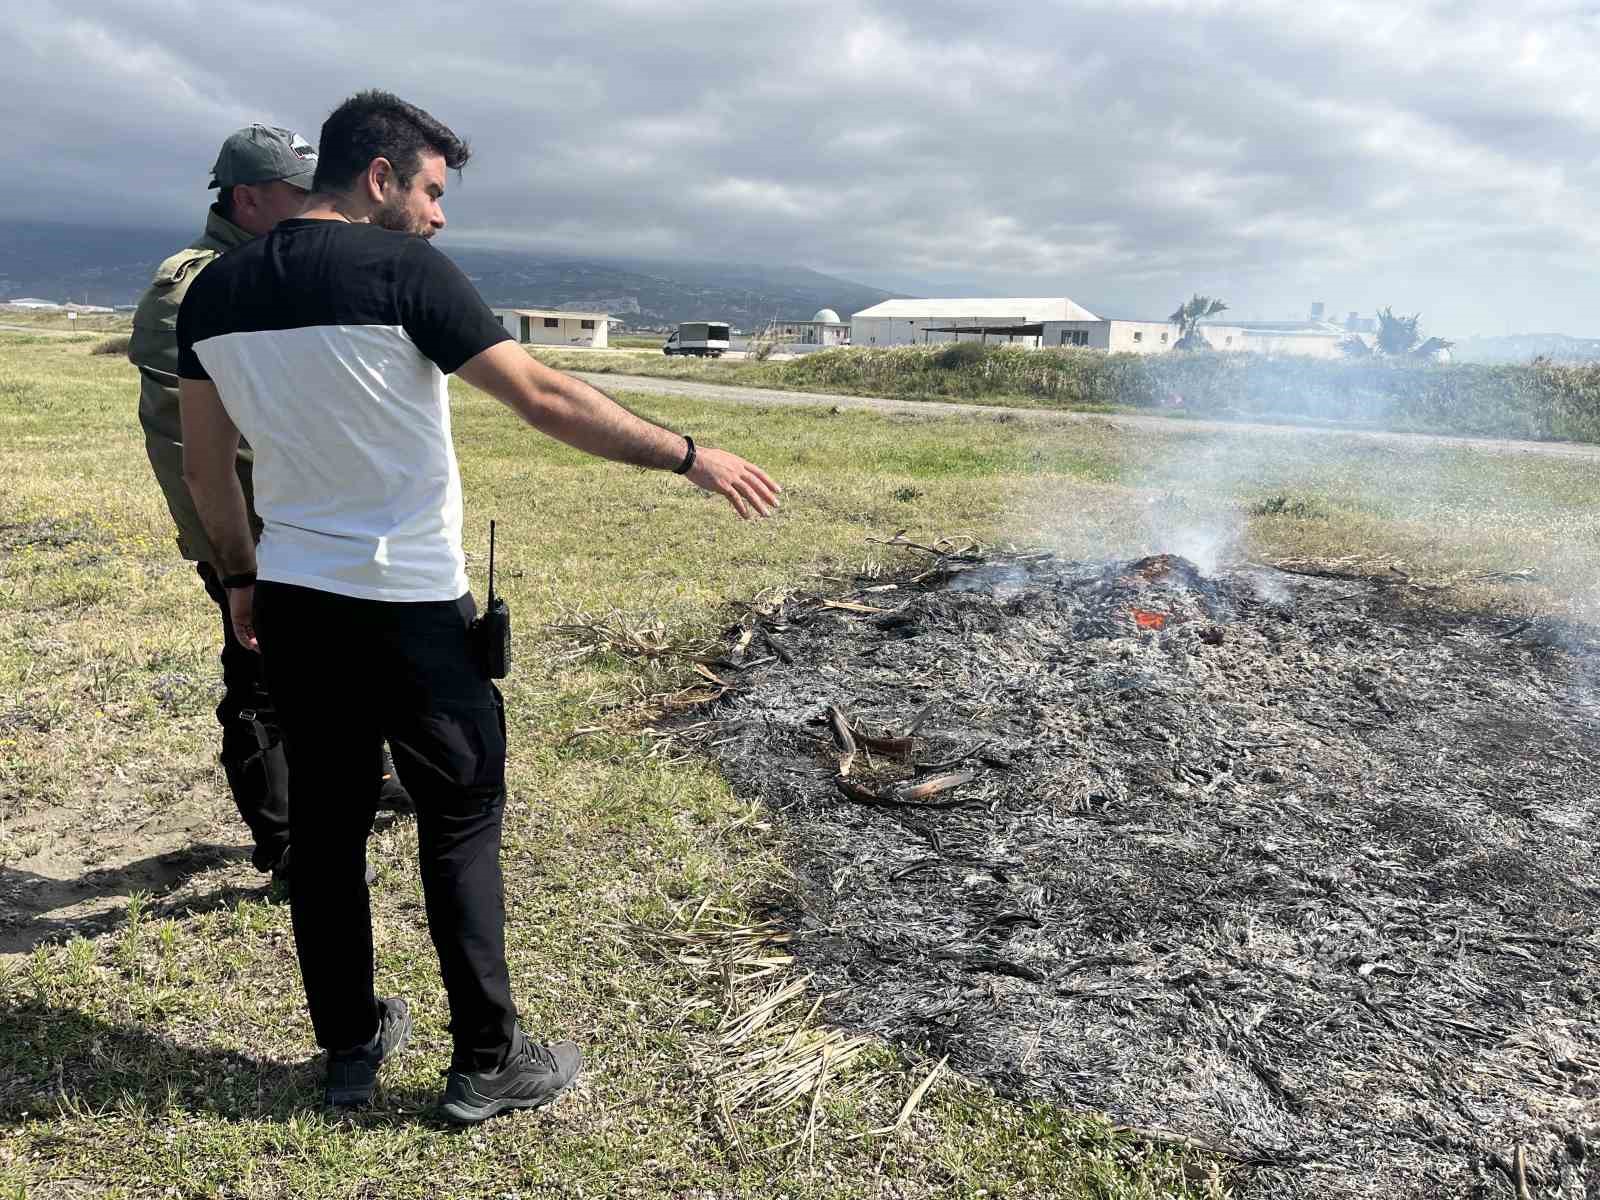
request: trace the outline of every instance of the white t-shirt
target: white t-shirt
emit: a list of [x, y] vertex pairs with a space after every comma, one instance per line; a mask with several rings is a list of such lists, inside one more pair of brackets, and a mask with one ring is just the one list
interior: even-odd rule
[[179, 377], [212, 380], [231, 419], [253, 447], [255, 504], [264, 525], [258, 556], [258, 578], [362, 598], [399, 602], [455, 599], [468, 590], [461, 536], [463, 495], [452, 439], [446, 375], [508, 335], [459, 269], [423, 239], [364, 224], [296, 218], [215, 262], [191, 285], [178, 317]]

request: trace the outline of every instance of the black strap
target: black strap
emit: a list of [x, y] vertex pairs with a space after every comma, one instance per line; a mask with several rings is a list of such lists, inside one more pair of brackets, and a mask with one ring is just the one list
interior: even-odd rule
[[257, 574], [254, 570], [220, 577], [221, 586], [225, 589], [236, 589], [253, 586], [257, 581]]
[[674, 469], [674, 473], [681, 475], [687, 474], [692, 468], [696, 459], [696, 446], [691, 436], [682, 435], [688, 446], [685, 455], [679, 466]]

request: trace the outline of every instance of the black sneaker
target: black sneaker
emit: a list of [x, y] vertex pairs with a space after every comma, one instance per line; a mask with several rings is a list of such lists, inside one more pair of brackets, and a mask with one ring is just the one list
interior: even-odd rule
[[384, 998], [379, 1000], [379, 1029], [369, 1043], [348, 1050], [329, 1053], [323, 1102], [330, 1108], [360, 1108], [370, 1104], [376, 1085], [378, 1070], [384, 1061], [399, 1051], [407, 1042], [413, 1026], [407, 1003], [401, 998]]
[[[287, 898], [291, 873], [291, 850], [286, 847], [276, 862], [271, 867], [271, 890], [274, 895]], [[365, 882], [369, 887], [375, 883], [377, 875], [376, 870], [369, 862], [365, 865], [364, 878]]]
[[415, 815], [415, 803], [398, 777], [389, 748], [385, 745], [382, 752], [381, 778], [377, 809], [401, 815]]
[[499, 1070], [467, 1072], [450, 1070], [439, 1112], [445, 1119], [462, 1123], [477, 1123], [511, 1109], [534, 1109], [550, 1103], [574, 1083], [583, 1062], [579, 1046], [569, 1041], [542, 1044], [527, 1040], [519, 1025], [507, 1062]]

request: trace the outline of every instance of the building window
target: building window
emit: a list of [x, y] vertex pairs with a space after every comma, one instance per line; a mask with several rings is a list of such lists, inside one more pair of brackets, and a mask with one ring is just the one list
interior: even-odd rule
[[580, 328], [583, 330], [593, 330], [595, 327], [595, 320], [580, 320]]
[[1161, 343], [1166, 344], [1169, 339], [1169, 333], [1163, 332], [1160, 337]]
[[543, 326], [548, 329], [555, 328], [559, 328], [559, 319], [551, 317], [545, 317], [543, 320]]
[[1231, 346], [1233, 341], [1232, 335], [1225, 337], [1225, 345]]
[[1142, 331], [1133, 331], [1133, 342], [1142, 342]]
[[527, 343], [531, 337], [531, 319], [524, 315], [519, 317], [520, 339], [521, 343]]

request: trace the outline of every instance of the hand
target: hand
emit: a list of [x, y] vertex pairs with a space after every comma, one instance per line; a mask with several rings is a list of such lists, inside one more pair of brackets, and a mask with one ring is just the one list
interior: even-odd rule
[[768, 517], [778, 506], [778, 495], [783, 489], [758, 467], [734, 454], [713, 448], [696, 447], [695, 462], [685, 477], [703, 490], [725, 496], [741, 518]]
[[244, 587], [227, 589], [227, 594], [230, 616], [236, 639], [247, 649], [259, 653], [259, 647], [255, 632], [253, 620], [253, 607], [254, 585]]

